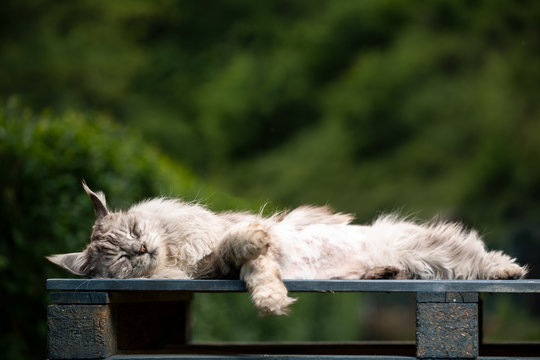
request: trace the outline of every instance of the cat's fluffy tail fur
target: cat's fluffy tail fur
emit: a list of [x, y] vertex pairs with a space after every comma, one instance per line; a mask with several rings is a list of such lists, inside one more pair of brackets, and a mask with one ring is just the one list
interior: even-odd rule
[[476, 231], [467, 229], [460, 224], [437, 221], [433, 221], [425, 224], [416, 224], [393, 215], [386, 215], [378, 218], [372, 225], [373, 231], [379, 237], [381, 243], [392, 243], [398, 257], [394, 260], [401, 270], [408, 273], [408, 277], [422, 279], [516, 279], [524, 277], [528, 269], [517, 264], [515, 259], [499, 251], [487, 251], [484, 243]]

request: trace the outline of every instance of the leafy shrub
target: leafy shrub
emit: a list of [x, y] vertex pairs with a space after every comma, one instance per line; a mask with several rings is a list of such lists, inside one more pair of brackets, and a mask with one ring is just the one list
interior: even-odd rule
[[[0, 343], [4, 357], [16, 359], [27, 358], [44, 358], [46, 332], [45, 319], [46, 291], [45, 278], [65, 276], [65, 272], [48, 263], [44, 256], [60, 252], [80, 251], [88, 239], [93, 219], [92, 206], [81, 187], [81, 179], [85, 179], [93, 188], [104, 190], [112, 207], [122, 207], [146, 197], [162, 194], [180, 196], [190, 199], [202, 196], [194, 176], [184, 168], [172, 162], [142, 141], [141, 137], [100, 116], [87, 117], [77, 112], [69, 112], [56, 116], [46, 113], [34, 114], [29, 110], [18, 105], [16, 99], [10, 99], [5, 106], [0, 106], [0, 188], [2, 199], [0, 207], [0, 231], [2, 238], [0, 245], [0, 280], [2, 284], [2, 336]], [[214, 202], [215, 207], [233, 206], [233, 201], [222, 197]]]

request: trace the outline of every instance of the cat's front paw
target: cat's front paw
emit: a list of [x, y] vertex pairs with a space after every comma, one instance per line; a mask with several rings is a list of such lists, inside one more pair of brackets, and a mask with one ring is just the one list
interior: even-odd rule
[[270, 245], [270, 236], [262, 225], [258, 223], [252, 223], [247, 225], [239, 227], [230, 235], [233, 237], [232, 247], [233, 245], [233, 253], [237, 263], [242, 264], [248, 261], [253, 260], [262, 255], [266, 254]]
[[254, 304], [258, 310], [261, 316], [278, 315], [287, 315], [290, 311], [289, 306], [294, 303], [296, 299], [288, 297], [286, 289], [270, 289], [268, 288], [263, 291], [258, 291], [252, 294], [252, 299]]

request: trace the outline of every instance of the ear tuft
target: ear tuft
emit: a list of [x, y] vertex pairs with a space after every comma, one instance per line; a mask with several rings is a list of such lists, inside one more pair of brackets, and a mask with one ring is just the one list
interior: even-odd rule
[[96, 193], [91, 190], [83, 179], [82, 184], [85, 191], [90, 198], [93, 204], [96, 219], [106, 216], [109, 212], [106, 203], [105, 195], [101, 192]]

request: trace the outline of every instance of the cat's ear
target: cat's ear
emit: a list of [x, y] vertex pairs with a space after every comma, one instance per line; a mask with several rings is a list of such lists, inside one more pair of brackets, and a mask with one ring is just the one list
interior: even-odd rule
[[95, 193], [87, 186], [83, 179], [82, 184], [85, 191], [90, 198], [93, 204], [95, 214], [97, 219], [106, 216], [109, 212], [106, 203], [105, 195], [101, 192]]
[[86, 256], [84, 252], [79, 252], [75, 253], [59, 254], [48, 256], [46, 258], [53, 263], [77, 275], [86, 276], [86, 272], [87, 266]]

